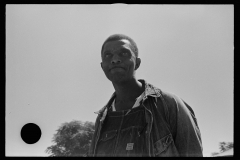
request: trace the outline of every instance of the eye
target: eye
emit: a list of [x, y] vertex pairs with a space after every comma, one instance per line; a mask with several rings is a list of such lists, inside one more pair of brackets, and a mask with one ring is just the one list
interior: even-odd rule
[[129, 54], [126, 52], [122, 52], [123, 57], [124, 56], [127, 56]]
[[108, 52], [109, 53], [105, 53], [104, 56], [105, 58], [106, 56], [106, 58], [110, 56], [111, 54]]

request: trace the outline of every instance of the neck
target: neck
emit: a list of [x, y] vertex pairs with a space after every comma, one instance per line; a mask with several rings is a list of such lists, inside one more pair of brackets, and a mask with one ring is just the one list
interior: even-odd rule
[[144, 91], [145, 87], [142, 83], [137, 80], [138, 79], [133, 78], [132, 80], [119, 84], [120, 83], [114, 83], [113, 81], [113, 85], [115, 89], [116, 95], [116, 101], [133, 101], [139, 96], [140, 96], [143, 91]]

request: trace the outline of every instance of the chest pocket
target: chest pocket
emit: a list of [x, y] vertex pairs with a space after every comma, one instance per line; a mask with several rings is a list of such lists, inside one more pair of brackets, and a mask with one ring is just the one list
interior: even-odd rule
[[114, 145], [116, 140], [117, 130], [110, 130], [112, 131], [107, 131], [102, 133], [99, 140], [97, 145], [96, 156], [113, 156], [114, 149]]
[[103, 133], [101, 136], [101, 137], [100, 141], [105, 142], [114, 138], [117, 134], [117, 130], [111, 130], [113, 131], [108, 131]]
[[174, 152], [178, 152], [177, 151], [174, 144], [173, 139], [171, 134], [168, 135], [162, 138], [156, 142], [154, 144], [154, 152], [156, 156], [171, 156], [174, 154], [172, 153], [176, 154], [178, 153], [174, 153]]

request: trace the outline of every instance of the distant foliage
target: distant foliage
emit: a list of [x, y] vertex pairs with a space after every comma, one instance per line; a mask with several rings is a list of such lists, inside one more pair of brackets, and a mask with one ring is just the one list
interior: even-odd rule
[[234, 148], [234, 143], [232, 142], [220, 142], [219, 145], [220, 152], [213, 152], [211, 155], [213, 156], [228, 150], [232, 148]]
[[51, 141], [55, 143], [55, 144], [48, 147], [47, 148], [45, 152], [50, 154], [50, 157], [55, 157], [64, 156], [62, 157], [75, 156], [82, 157], [88, 150], [90, 146], [94, 130], [94, 123], [92, 122], [85, 122], [73, 120], [73, 121], [64, 123], [57, 129], [57, 133], [53, 135], [53, 140]]
[[213, 156], [219, 154], [218, 152], [214, 152], [210, 154]]
[[233, 144], [233, 142], [220, 142], [219, 146], [220, 152], [223, 152], [228, 150], [234, 147]]

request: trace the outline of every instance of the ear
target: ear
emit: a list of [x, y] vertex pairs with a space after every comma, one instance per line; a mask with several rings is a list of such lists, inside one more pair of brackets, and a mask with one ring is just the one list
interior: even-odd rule
[[135, 69], [136, 71], [139, 67], [141, 63], [141, 59], [140, 58], [136, 58], [136, 64]]
[[100, 64], [102, 69], [103, 69], [102, 65], [102, 61]]

